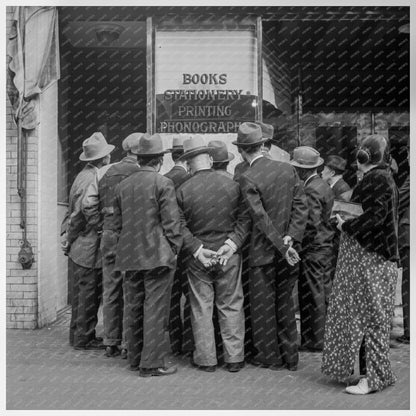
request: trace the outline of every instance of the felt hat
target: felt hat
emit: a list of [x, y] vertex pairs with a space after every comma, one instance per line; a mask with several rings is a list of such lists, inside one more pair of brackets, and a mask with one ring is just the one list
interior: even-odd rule
[[237, 134], [237, 140], [232, 142], [234, 145], [241, 147], [253, 146], [254, 145], [261, 144], [268, 140], [263, 138], [261, 128], [258, 124], [250, 122], [244, 122], [239, 126]]
[[344, 172], [346, 168], [346, 160], [341, 157], [337, 155], [328, 155], [327, 160], [326, 159], [325, 164], [328, 168], [335, 169], [339, 171]]
[[208, 147], [212, 147], [211, 155], [213, 158], [213, 162], [215, 163], [219, 163], [228, 162], [234, 159], [234, 154], [230, 152], [228, 152], [227, 148], [226, 143], [220, 140], [213, 140], [208, 143]]
[[315, 149], [311, 147], [307, 146], [301, 146], [294, 149], [293, 153], [293, 157], [290, 162], [293, 166], [301, 168], [310, 169], [315, 168], [323, 164], [324, 160], [320, 157], [320, 153]]
[[178, 152], [183, 151], [183, 143], [181, 139], [182, 138], [174, 137], [172, 141], [172, 148], [169, 149], [169, 151], [174, 152]]
[[146, 133], [140, 137], [138, 146], [130, 151], [139, 156], [156, 156], [169, 152], [163, 148], [163, 142], [161, 136], [157, 133], [150, 136], [148, 133]]
[[180, 160], [188, 159], [200, 154], [206, 153], [210, 155], [213, 149], [205, 144], [205, 139], [201, 136], [197, 135], [187, 139], [183, 143], [184, 154], [180, 156]]
[[108, 155], [114, 150], [115, 146], [108, 144], [105, 138], [101, 132], [94, 132], [93, 135], [83, 141], [82, 148], [83, 146], [83, 151], [79, 157], [79, 160], [84, 161], [91, 161], [100, 159]]
[[272, 125], [261, 122], [257, 122], [256, 125], [257, 123], [260, 127], [262, 132], [262, 137], [267, 139], [269, 140], [273, 139], [274, 129]]

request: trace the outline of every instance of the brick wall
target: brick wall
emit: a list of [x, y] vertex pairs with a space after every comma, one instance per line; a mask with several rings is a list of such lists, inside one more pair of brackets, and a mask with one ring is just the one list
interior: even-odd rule
[[[20, 199], [17, 193], [17, 130], [12, 118], [12, 109], [9, 101], [6, 96], [7, 125], [6, 136], [6, 230], [7, 235], [6, 248], [6, 321], [7, 328], [25, 328], [32, 329], [37, 326], [38, 297], [37, 288], [37, 281], [38, 277], [36, 260], [38, 233], [37, 213], [38, 183], [38, 140], [36, 131], [27, 138], [27, 149], [28, 153], [27, 166], [27, 239], [31, 244], [35, 255], [35, 262], [30, 270], [23, 270], [17, 258], [22, 237], [22, 231], [20, 227]], [[14, 7], [7, 7], [7, 33], [9, 33], [13, 14]]]

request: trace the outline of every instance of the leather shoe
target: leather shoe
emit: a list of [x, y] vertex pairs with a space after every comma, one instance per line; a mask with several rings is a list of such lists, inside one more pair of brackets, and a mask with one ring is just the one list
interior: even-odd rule
[[108, 357], [115, 357], [121, 354], [121, 353], [118, 347], [116, 346], [107, 346], [105, 352], [105, 356]]
[[127, 349], [123, 348], [121, 351], [121, 359], [127, 359], [128, 357], [127, 353]]
[[357, 385], [352, 386], [348, 386], [345, 390], [347, 393], [355, 395], [363, 395], [371, 393], [373, 390], [368, 386], [368, 382], [367, 378], [361, 378]]
[[138, 365], [130, 365], [128, 369], [130, 370], [128, 371], [138, 371], [140, 370], [140, 366]]
[[161, 376], [165, 376], [175, 374], [177, 371], [177, 367], [173, 366], [169, 368], [165, 367], [153, 368], [140, 368], [139, 376], [142, 377]]
[[102, 350], [106, 348], [106, 346], [100, 342], [95, 339], [84, 345], [78, 345], [74, 346], [74, 349], [77, 350]]
[[191, 358], [191, 365], [197, 368], [202, 371], [209, 372], [215, 372], [216, 370], [216, 365], [211, 366], [207, 366], [199, 365], [194, 362], [193, 358]]
[[239, 372], [243, 367], [244, 369], [244, 361], [240, 361], [242, 362], [228, 363], [226, 364], [227, 370], [230, 372]]

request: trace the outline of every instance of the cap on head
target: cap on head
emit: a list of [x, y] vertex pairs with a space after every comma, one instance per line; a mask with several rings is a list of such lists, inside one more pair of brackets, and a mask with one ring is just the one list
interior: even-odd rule
[[137, 149], [139, 145], [140, 139], [140, 137], [142, 137], [144, 133], [133, 133], [129, 135], [123, 140], [122, 145], [123, 150], [127, 152], [130, 151], [133, 153], [135, 153], [131, 150]]

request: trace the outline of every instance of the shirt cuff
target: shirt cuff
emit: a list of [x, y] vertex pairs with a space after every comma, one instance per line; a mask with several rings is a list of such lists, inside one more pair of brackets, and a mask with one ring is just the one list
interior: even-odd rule
[[237, 250], [237, 246], [231, 239], [227, 239], [224, 244], [228, 245], [233, 251], [234, 252], [238, 251]]
[[199, 248], [193, 253], [194, 258], [197, 258], [199, 255], [203, 247], [202, 243]]

